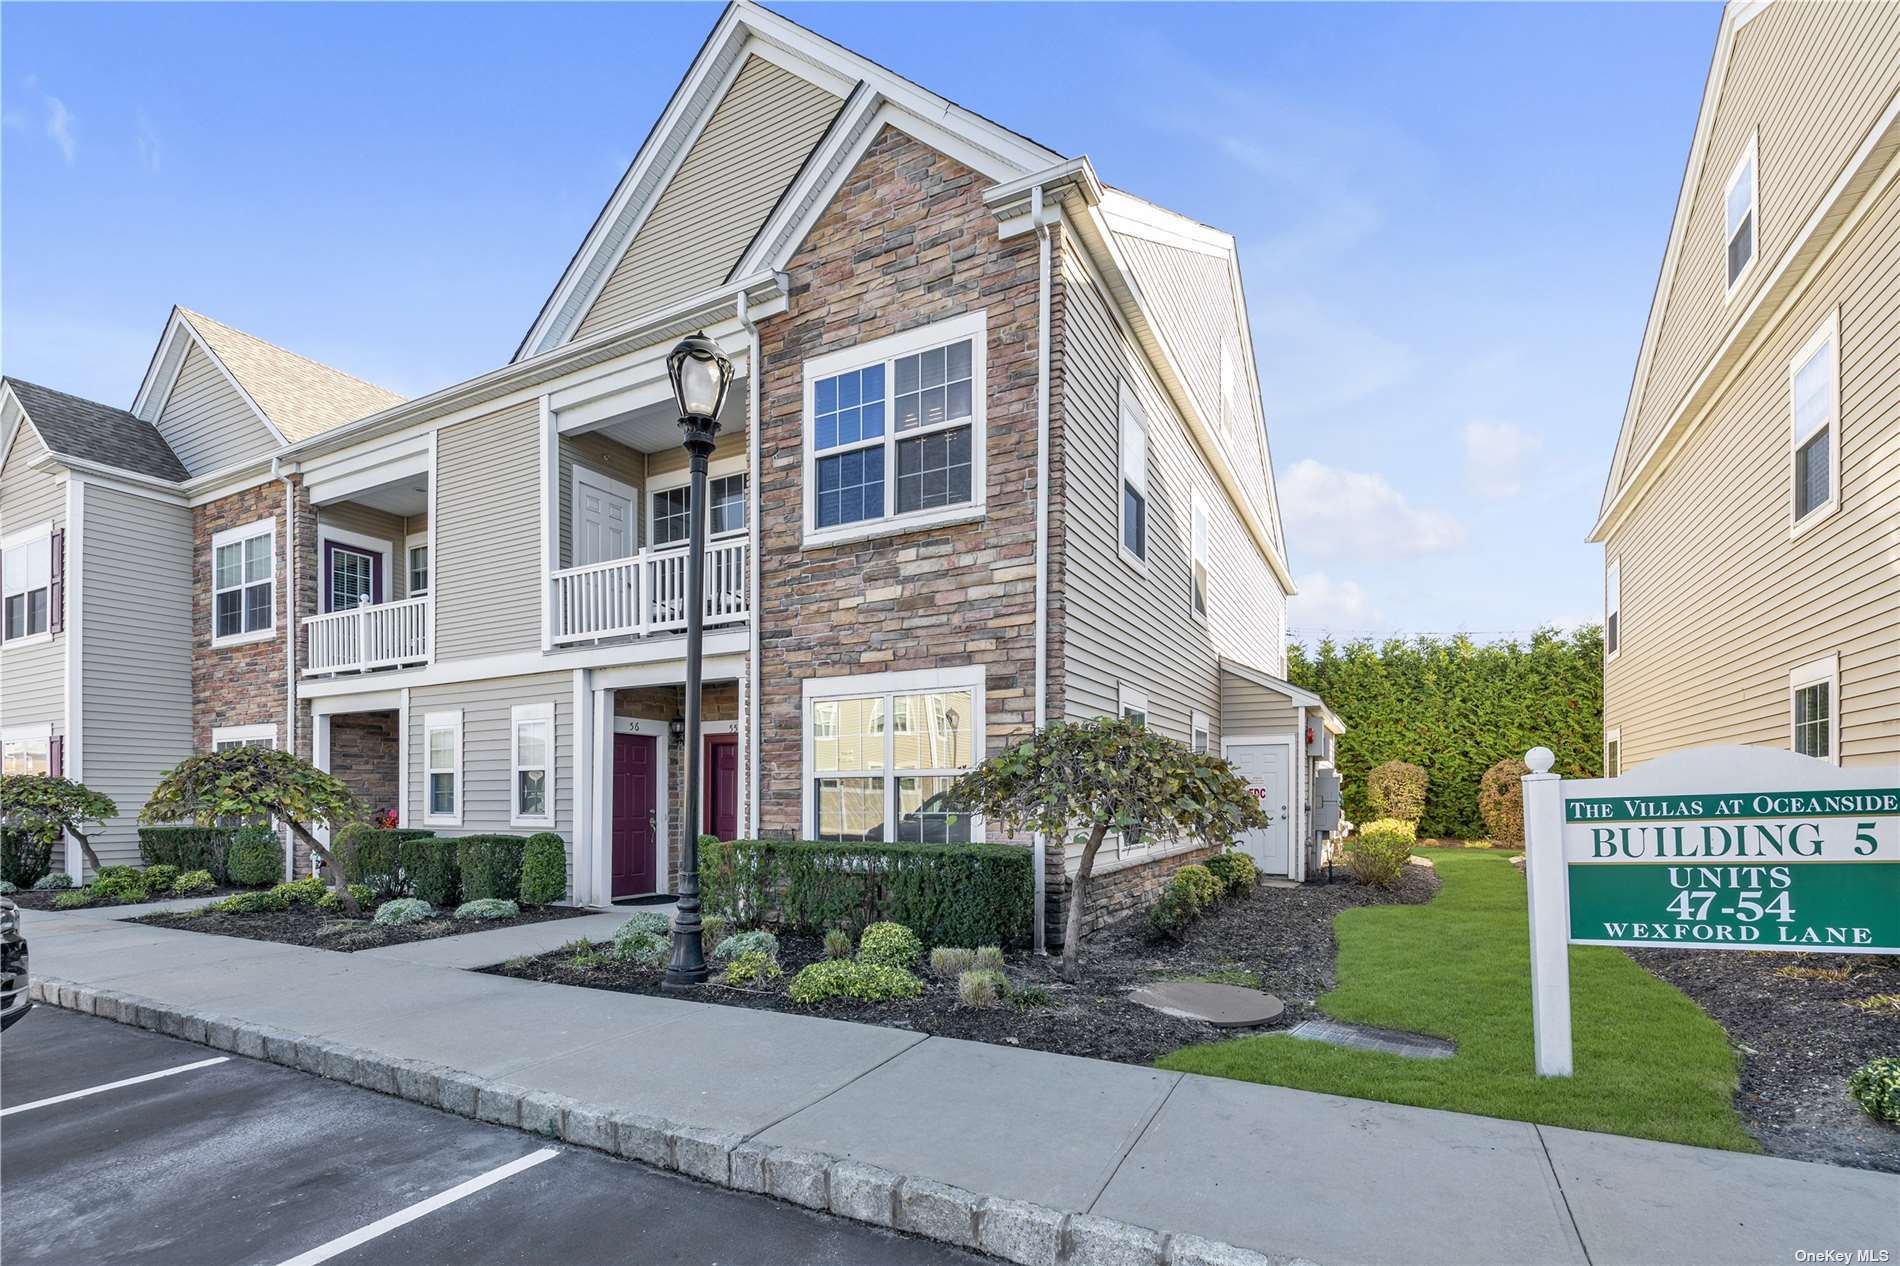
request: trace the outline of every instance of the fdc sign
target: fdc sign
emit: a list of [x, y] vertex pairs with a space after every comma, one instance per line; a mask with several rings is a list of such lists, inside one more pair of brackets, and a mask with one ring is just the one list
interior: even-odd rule
[[1572, 1071], [1567, 944], [1882, 954], [1900, 953], [1900, 770], [1846, 770], [1813, 758], [1751, 746], [1688, 750], [1651, 761], [1618, 778], [1567, 781], [1549, 772], [1554, 758], [1547, 748], [1528, 752], [1524, 792], [1536, 1059], [1539, 1074], [1568, 1076]]

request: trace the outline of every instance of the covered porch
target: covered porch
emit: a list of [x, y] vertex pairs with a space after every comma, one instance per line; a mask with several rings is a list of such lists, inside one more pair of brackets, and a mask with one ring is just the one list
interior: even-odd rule
[[1318, 873], [1328, 842], [1341, 828], [1334, 744], [1347, 729], [1319, 696], [1251, 666], [1221, 658], [1222, 754], [1248, 784], [1270, 819], [1267, 828], [1246, 832], [1239, 842], [1264, 874], [1302, 881]]
[[374, 461], [360, 469], [329, 470], [308, 483], [315, 532], [299, 532], [304, 545], [299, 567], [307, 578], [300, 600], [310, 612], [300, 621], [305, 643], [299, 660], [304, 676], [366, 673], [429, 663], [433, 657], [434, 627], [431, 587], [434, 470], [432, 448], [425, 442], [408, 445], [409, 451]]

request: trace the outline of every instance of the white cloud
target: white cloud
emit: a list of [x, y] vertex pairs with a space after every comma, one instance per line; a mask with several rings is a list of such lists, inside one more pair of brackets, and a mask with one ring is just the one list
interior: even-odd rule
[[1362, 586], [1351, 580], [1336, 580], [1321, 571], [1301, 576], [1297, 585], [1299, 591], [1289, 600], [1288, 627], [1297, 634], [1309, 633], [1322, 634], [1330, 630], [1345, 632], [1361, 632], [1383, 626], [1383, 618]]
[[[1285, 292], [1249, 304], [1249, 322], [1273, 418], [1282, 419], [1342, 408], [1374, 396], [1409, 379], [1417, 361], [1409, 347], [1388, 338], [1354, 316], [1300, 294]], [[1243, 247], [1244, 266], [1252, 267], [1252, 252]]]
[[1522, 488], [1525, 463], [1541, 446], [1541, 438], [1508, 420], [1475, 419], [1466, 423], [1463, 430], [1467, 478], [1473, 492], [1482, 496], [1502, 499], [1517, 496]]
[[48, 95], [45, 99], [47, 113], [45, 127], [46, 135], [61, 149], [65, 162], [70, 166], [76, 161], [76, 138], [74, 132], [74, 117], [61, 99]]
[[1441, 511], [1415, 507], [1379, 473], [1345, 470], [1307, 459], [1296, 463], [1277, 480], [1289, 538], [1303, 551], [1319, 557], [1369, 561], [1452, 550], [1464, 543], [1465, 533], [1461, 523]]

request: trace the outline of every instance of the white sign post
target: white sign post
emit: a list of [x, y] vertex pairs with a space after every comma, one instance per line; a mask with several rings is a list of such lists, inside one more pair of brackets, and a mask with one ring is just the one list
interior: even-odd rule
[[1555, 754], [1540, 746], [1527, 753], [1525, 761], [1532, 772], [1522, 778], [1526, 838], [1525, 867], [1527, 876], [1535, 1064], [1539, 1076], [1571, 1076], [1573, 1071], [1568, 945], [1569, 937], [1567, 870], [1562, 849], [1563, 808], [1562, 779], [1551, 771]]

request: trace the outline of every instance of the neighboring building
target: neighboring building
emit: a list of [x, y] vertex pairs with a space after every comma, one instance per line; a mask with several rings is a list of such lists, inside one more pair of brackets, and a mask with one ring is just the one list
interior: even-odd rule
[[1724, 15], [1690, 157], [1599, 519], [1589, 539], [1605, 544], [1605, 754], [1608, 773], [1676, 749], [1724, 742], [1777, 746], [1847, 765], [1892, 764], [1900, 753], [1900, 5], [1749, 3], [1731, 0]]
[[[984, 828], [943, 805], [948, 780], [1046, 721], [1133, 712], [1181, 742], [1226, 751], [1258, 787], [1275, 825], [1245, 843], [1269, 873], [1303, 876], [1316, 853], [1307, 817], [1311, 775], [1338, 729], [1318, 700], [1285, 683], [1286, 556], [1233, 238], [1101, 183], [1087, 160], [1051, 152], [752, 4], [729, 6], [509, 365], [407, 402], [186, 313], [176, 315], [127, 426], [150, 421], [184, 468], [170, 540], [196, 574], [164, 658], [175, 689], [189, 663], [189, 735], [179, 707], [167, 750], [237, 741], [289, 743], [347, 779], [369, 805], [441, 832], [556, 830], [569, 841], [571, 896], [589, 904], [672, 888], [679, 851], [687, 471], [662, 359], [681, 336], [702, 328], [732, 356], [737, 374], [712, 465], [704, 706], [707, 828], [719, 835], [952, 841]], [[1202, 849], [1131, 839], [1102, 859], [1093, 923], [1115, 916]], [[15, 457], [0, 472], [6, 531], [58, 521], [14, 480]], [[6, 710], [4, 725], [63, 725], [57, 691]], [[1073, 851], [1047, 849], [1048, 923], [1057, 927]], [[90, 775], [97, 726], [66, 760]], [[59, 463], [29, 456], [25, 468], [56, 477]], [[67, 484], [96, 477], [67, 462]]]

